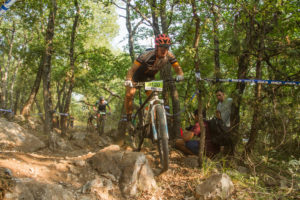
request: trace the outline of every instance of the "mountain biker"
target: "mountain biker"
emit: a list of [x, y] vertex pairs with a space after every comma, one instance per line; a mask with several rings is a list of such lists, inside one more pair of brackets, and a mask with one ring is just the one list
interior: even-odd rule
[[[177, 75], [176, 80], [181, 81], [184, 79], [183, 72], [180, 66], [175, 57], [169, 50], [170, 44], [171, 46], [171, 41], [169, 37], [165, 34], [159, 34], [155, 39], [155, 48], [146, 50], [145, 52], [139, 55], [139, 56], [133, 63], [127, 74], [125, 84], [126, 88], [125, 103], [125, 108], [127, 117], [127, 121], [130, 122], [132, 114], [132, 106], [134, 95], [137, 89], [133, 87], [134, 82], [142, 82], [154, 80], [155, 74], [169, 63], [171, 64]], [[150, 95], [149, 93], [146, 95]]]
[[95, 103], [94, 110], [97, 110], [97, 113], [104, 112], [106, 113], [106, 108], [107, 106], [110, 113], [110, 107], [107, 101], [106, 102], [103, 96], [100, 96], [99, 100]]
[[96, 107], [97, 105], [97, 126], [98, 134], [101, 136], [104, 132], [106, 110], [106, 106], [109, 110], [109, 111], [108, 115], [110, 112], [110, 108], [107, 101], [106, 102], [104, 98], [102, 95], [99, 99], [99, 101], [97, 101], [94, 107], [94, 110], [96, 110], [95, 106]]

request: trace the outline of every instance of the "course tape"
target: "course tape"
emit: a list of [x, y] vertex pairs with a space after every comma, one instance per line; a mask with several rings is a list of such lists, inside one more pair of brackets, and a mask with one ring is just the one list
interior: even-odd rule
[[0, 109], [0, 111], [5, 112], [13, 113], [13, 112], [10, 108], [9, 110], [5, 109]]
[[0, 11], [0, 16], [6, 12], [17, 0], [9, 0], [7, 1], [1, 6]]
[[[69, 114], [67, 113], [58, 113], [54, 112], [57, 114], [65, 116], [69, 116]], [[45, 113], [34, 113], [31, 115], [37, 115], [41, 116]]]
[[298, 81], [286, 81], [268, 80], [264, 80], [246, 79], [220, 79], [214, 78], [216, 79], [208, 78], [201, 78], [200, 80], [212, 81], [217, 82], [236, 82], [249, 83], [262, 84], [279, 85], [294, 85], [299, 86], [300, 84], [300, 82]]

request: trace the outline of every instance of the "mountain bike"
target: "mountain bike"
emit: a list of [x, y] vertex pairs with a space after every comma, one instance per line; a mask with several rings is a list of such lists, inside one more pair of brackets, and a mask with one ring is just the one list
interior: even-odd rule
[[[134, 87], [138, 88], [140, 106], [134, 114], [132, 118], [133, 129], [130, 132], [132, 139], [133, 144], [137, 151], [140, 151], [143, 144], [144, 138], [151, 138], [153, 142], [157, 144], [160, 159], [160, 163], [162, 167], [162, 172], [167, 171], [169, 166], [169, 150], [168, 143], [169, 137], [166, 117], [166, 113], [164, 107], [164, 101], [159, 98], [159, 92], [162, 92], [163, 88], [163, 81], [151, 81], [149, 82], [141, 82], [135, 83]], [[145, 87], [145, 90], [153, 91], [142, 104], [141, 89], [143, 87]], [[147, 106], [145, 105], [150, 104]]]
[[99, 135], [99, 136], [103, 135], [104, 131], [105, 124], [106, 118], [106, 112], [99, 111], [97, 114], [97, 132]]
[[94, 124], [94, 120], [98, 119], [97, 118], [95, 114], [91, 113], [89, 113], [89, 116], [87, 122], [87, 131], [89, 132], [93, 132], [97, 129], [96, 128]]

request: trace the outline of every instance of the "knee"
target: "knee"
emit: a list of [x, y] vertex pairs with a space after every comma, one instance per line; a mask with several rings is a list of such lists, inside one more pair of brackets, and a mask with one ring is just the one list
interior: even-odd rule
[[183, 139], [177, 139], [175, 142], [175, 147], [181, 147], [185, 145], [185, 143]]
[[134, 94], [130, 92], [126, 92], [125, 97], [126, 100], [129, 101], [133, 99]]

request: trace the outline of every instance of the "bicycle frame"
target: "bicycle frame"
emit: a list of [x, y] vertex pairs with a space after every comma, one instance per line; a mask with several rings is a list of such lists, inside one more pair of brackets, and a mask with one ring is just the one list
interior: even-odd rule
[[[164, 102], [162, 99], [159, 99], [157, 91], [153, 91], [147, 98], [144, 102], [139, 108], [135, 114], [133, 118], [135, 121], [136, 116], [140, 113], [143, 108], [144, 110], [145, 105], [149, 102], [150, 107], [148, 112], [145, 117], [144, 121], [149, 121], [147, 120], [151, 119], [151, 124], [153, 135], [154, 142], [158, 140], [157, 134], [158, 136], [157, 131], [155, 127], [155, 116], [154, 111], [156, 106], [161, 105], [163, 106]], [[164, 119], [166, 122], [166, 115], [164, 107], [163, 108], [163, 113]], [[167, 138], [169, 139], [167, 123], [165, 127], [166, 128]], [[141, 89], [139, 86], [139, 97], [140, 103], [141, 105], [141, 100], [140, 89]], [[144, 126], [144, 125], [145, 124], [141, 125]]]

